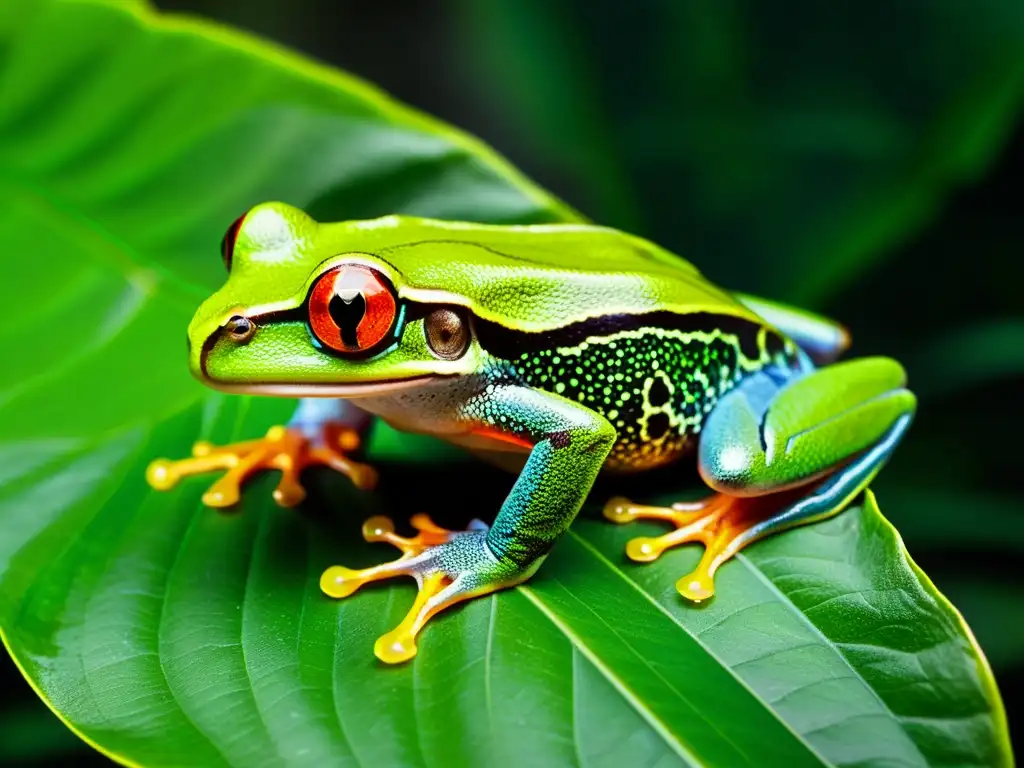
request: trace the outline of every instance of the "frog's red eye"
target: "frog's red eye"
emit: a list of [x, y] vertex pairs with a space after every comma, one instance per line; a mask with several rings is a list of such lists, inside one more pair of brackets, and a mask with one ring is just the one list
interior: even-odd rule
[[323, 344], [339, 352], [359, 353], [371, 350], [387, 337], [395, 322], [397, 302], [389, 282], [380, 273], [366, 266], [349, 264], [336, 267], [320, 277], [312, 288], [308, 303], [309, 321], [314, 334]]
[[221, 253], [226, 269], [230, 272], [232, 261], [232, 257], [238, 233], [245, 217], [245, 213], [233, 221], [227, 230], [221, 242]]

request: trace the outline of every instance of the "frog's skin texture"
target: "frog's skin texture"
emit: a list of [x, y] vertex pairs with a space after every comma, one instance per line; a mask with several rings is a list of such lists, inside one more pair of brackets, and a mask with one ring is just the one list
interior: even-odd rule
[[203, 498], [211, 507], [234, 504], [248, 475], [272, 467], [283, 473], [274, 497], [283, 505], [297, 504], [304, 494], [298, 473], [311, 464], [328, 464], [368, 489], [376, 480], [373, 470], [348, 458], [370, 413], [401, 429], [437, 435], [519, 473], [492, 526], [476, 521], [462, 533], [442, 529], [420, 514], [411, 518], [416, 537], [398, 537], [389, 519], [373, 518], [363, 526], [367, 540], [392, 542], [403, 554], [398, 560], [358, 572], [336, 565], [324, 571], [320, 586], [327, 595], [346, 598], [366, 582], [402, 575], [415, 577], [421, 590], [404, 622], [376, 642], [375, 654], [385, 662], [402, 662], [416, 654], [415, 636], [433, 615], [456, 602], [520, 583], [535, 573], [559, 536], [568, 528], [600, 472], [644, 472], [695, 453], [701, 477], [715, 493], [704, 500], [655, 509], [612, 498], [604, 514], [617, 524], [650, 517], [676, 526], [662, 537], [631, 540], [626, 554], [639, 562], [653, 560], [670, 547], [697, 540], [707, 547], [699, 567], [676, 584], [682, 596], [697, 602], [712, 597], [715, 569], [744, 546], [764, 535], [839, 513], [876, 475], [910, 424], [916, 405], [899, 364], [883, 357], [831, 364], [850, 343], [846, 331], [824, 318], [758, 298], [729, 293], [707, 282], [692, 265], [638, 238], [611, 229], [577, 225], [500, 227], [392, 216], [372, 221], [319, 224], [294, 207], [271, 202], [257, 206], [231, 226], [222, 247], [230, 278], [198, 310], [189, 328], [191, 370], [201, 381], [226, 391], [304, 398], [290, 425], [272, 428], [263, 439], [225, 447], [197, 444], [192, 459], [153, 462], [147, 476], [155, 487], [168, 489], [184, 476], [216, 469], [227, 470]]

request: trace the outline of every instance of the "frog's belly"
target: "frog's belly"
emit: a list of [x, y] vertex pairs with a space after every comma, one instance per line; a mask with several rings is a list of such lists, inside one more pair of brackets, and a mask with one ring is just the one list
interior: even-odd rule
[[[480, 455], [491, 463], [517, 471], [523, 466], [530, 449], [529, 445], [499, 431], [475, 429], [458, 415], [459, 405], [477, 391], [475, 383], [458, 380], [453, 383], [445, 381], [380, 398], [366, 398], [358, 402], [364, 409], [376, 414], [400, 431], [428, 434], [441, 438]], [[669, 464], [690, 452], [697, 438], [690, 430], [700, 423], [698, 418], [671, 418], [651, 406], [626, 409], [606, 414], [615, 421], [618, 435], [603, 469], [612, 472], [640, 472]], [[644, 386], [645, 401], [653, 386]]]
[[656, 439], [639, 440], [626, 435], [620, 434], [604, 466], [606, 470], [618, 473], [629, 473], [645, 471], [668, 465], [687, 455], [691, 454], [696, 443], [696, 438], [688, 434], [671, 431]]

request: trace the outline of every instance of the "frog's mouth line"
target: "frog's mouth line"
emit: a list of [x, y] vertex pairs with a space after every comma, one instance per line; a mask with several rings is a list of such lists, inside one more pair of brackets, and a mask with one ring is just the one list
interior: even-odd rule
[[369, 382], [344, 384], [328, 383], [261, 383], [257, 382], [245, 383], [231, 383], [219, 382], [204, 375], [203, 382], [213, 388], [226, 393], [271, 396], [293, 398], [316, 397], [330, 397], [352, 399], [385, 395], [398, 391], [415, 388], [448, 377], [432, 374], [391, 381]]

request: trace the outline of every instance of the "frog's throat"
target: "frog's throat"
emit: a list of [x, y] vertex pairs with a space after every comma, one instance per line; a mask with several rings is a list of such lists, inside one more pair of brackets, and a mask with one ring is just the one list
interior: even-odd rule
[[203, 382], [213, 388], [226, 393], [271, 396], [293, 398], [323, 397], [355, 399], [362, 397], [372, 397], [418, 387], [446, 377], [437, 375], [423, 375], [400, 380], [354, 383], [262, 383], [258, 382], [230, 383], [219, 382], [203, 376]]

